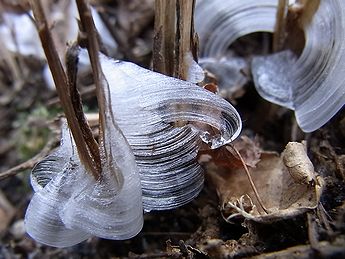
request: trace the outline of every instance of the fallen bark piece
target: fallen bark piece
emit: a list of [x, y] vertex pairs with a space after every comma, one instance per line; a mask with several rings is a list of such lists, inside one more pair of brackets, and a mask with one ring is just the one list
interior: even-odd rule
[[[309, 210], [317, 207], [322, 190], [323, 182], [321, 177], [316, 175], [312, 165], [304, 150], [298, 144], [303, 145], [299, 143], [289, 143], [286, 150], [281, 156], [272, 152], [262, 152], [260, 162], [258, 162], [255, 168], [250, 168], [249, 171], [264, 205], [268, 209], [268, 214], [263, 210], [258, 201], [243, 169], [234, 168], [232, 169], [216, 166], [213, 162], [206, 165], [208, 175], [216, 187], [225, 220], [230, 221], [234, 218], [242, 217], [259, 222], [267, 223], [301, 214]], [[307, 175], [305, 172], [306, 168], [309, 169]], [[297, 146], [298, 148], [291, 148], [291, 146]], [[291, 175], [291, 167], [294, 171]], [[286, 162], [290, 167], [285, 166]], [[307, 179], [313, 179], [311, 182]], [[284, 156], [286, 161], [284, 163]]]

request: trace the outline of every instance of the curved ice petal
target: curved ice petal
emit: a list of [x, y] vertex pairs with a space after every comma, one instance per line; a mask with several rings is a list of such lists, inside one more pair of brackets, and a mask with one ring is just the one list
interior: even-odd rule
[[[101, 56], [102, 69], [110, 86], [112, 106], [116, 121], [133, 149], [140, 172], [142, 184], [144, 210], [156, 209], [160, 210], [178, 207], [190, 201], [198, 194], [202, 187], [203, 179], [202, 171], [196, 160], [197, 153], [200, 142], [199, 136], [213, 148], [230, 142], [239, 135], [241, 128], [241, 120], [235, 109], [227, 102], [221, 98], [191, 83], [162, 75], [140, 67], [131, 63], [111, 60], [104, 56]], [[175, 121], [198, 122], [179, 127], [174, 126]], [[207, 132], [202, 125], [212, 126], [214, 130]]]
[[[254, 60], [252, 67], [256, 86], [263, 97], [271, 101], [294, 109], [298, 124], [306, 132], [314, 131], [322, 126], [340, 110], [345, 103], [345, 81], [344, 77], [345, 67], [345, 9], [343, 1], [339, 0], [322, 0], [310, 23], [306, 25], [305, 30], [306, 43], [302, 53], [298, 59], [292, 60], [286, 60], [287, 52], [272, 55]], [[292, 98], [287, 103], [281, 101], [281, 96], [285, 93]], [[281, 68], [271, 70], [272, 66]], [[265, 77], [269, 80], [260, 80]], [[272, 92], [272, 88], [277, 90]], [[275, 78], [280, 80], [271, 80]]]
[[224, 98], [229, 98], [231, 99], [234, 93], [242, 88], [248, 81], [248, 77], [243, 74], [244, 71], [248, 70], [248, 65], [246, 59], [241, 57], [222, 58], [222, 59], [209, 58], [200, 58], [199, 61], [200, 66], [209, 72], [214, 75], [217, 80], [217, 84], [219, 88], [219, 94]]
[[68, 167], [71, 161], [73, 154], [77, 154], [72, 145], [72, 137], [69, 131], [66, 120], [62, 125], [62, 135], [60, 145], [56, 151], [46, 157], [41, 161], [35, 165], [31, 172], [30, 177], [30, 181], [33, 188], [34, 192], [36, 192], [43, 189], [50, 181], [53, 178], [59, 173]]
[[73, 185], [77, 184], [75, 178], [77, 168], [71, 163], [69, 168], [53, 176], [49, 182], [43, 187], [36, 191], [27, 209], [25, 217], [25, 225], [27, 233], [38, 242], [55, 247], [65, 247], [77, 244], [85, 240], [91, 235], [83, 231], [66, 228], [59, 215], [59, 213], [65, 203], [69, 198], [73, 189]]
[[225, 1], [221, 0], [207, 1], [197, 1], [195, 13], [195, 26], [199, 37], [200, 47], [200, 57], [211, 57], [217, 59], [221, 59], [230, 45], [237, 39], [245, 35], [256, 32], [273, 32], [274, 30], [278, 0], [244, 0], [246, 1], [230, 0]]
[[253, 71], [252, 71], [254, 83], [257, 90], [259, 94], [269, 101], [286, 107], [294, 110], [294, 100], [291, 85], [292, 82], [290, 74], [288, 73], [289, 67], [294, 65], [296, 58], [295, 54], [288, 50], [280, 52], [275, 53], [270, 56], [266, 57], [255, 57], [252, 62]]

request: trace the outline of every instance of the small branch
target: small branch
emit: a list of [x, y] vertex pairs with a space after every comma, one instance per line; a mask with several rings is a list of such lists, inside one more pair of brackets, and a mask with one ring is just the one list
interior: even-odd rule
[[308, 234], [308, 237], [310, 245], [313, 249], [318, 250], [319, 248], [319, 244], [317, 228], [316, 220], [314, 212], [308, 212], [307, 215]]
[[[78, 10], [80, 18], [81, 24], [81, 29], [84, 34], [87, 38], [87, 47], [90, 59], [96, 89], [99, 112], [99, 143], [101, 143], [100, 149], [103, 154], [105, 159], [110, 167], [111, 170], [113, 170], [115, 179], [119, 187], [123, 185], [123, 181], [122, 174], [118, 173], [118, 170], [116, 170], [112, 161], [112, 146], [107, 144], [109, 140], [105, 141], [105, 133], [107, 122], [110, 123], [107, 119], [110, 119], [113, 124], [112, 126], [116, 127], [115, 118], [111, 106], [111, 102], [110, 91], [109, 86], [102, 71], [99, 59], [99, 54], [100, 46], [97, 35], [97, 32], [92, 16], [89, 6], [86, 4], [84, 0], [76, 0]], [[111, 131], [108, 133], [111, 134]]]
[[78, 120], [83, 137], [91, 155], [95, 160], [95, 165], [100, 167], [96, 169], [101, 172], [101, 164], [99, 148], [98, 144], [93, 136], [92, 131], [88, 123], [83, 110], [81, 98], [79, 92], [77, 88], [77, 80], [78, 62], [79, 50], [78, 45], [74, 44], [68, 48], [66, 55], [66, 67], [70, 98], [74, 109], [77, 120]]
[[68, 124], [74, 138], [80, 159], [82, 163], [91, 174], [97, 179], [100, 177], [100, 166], [98, 163], [99, 159], [93, 156], [85, 140], [81, 129], [81, 125], [78, 120], [71, 100], [69, 96], [69, 92], [68, 81], [62, 65], [59, 58], [54, 42], [51, 35], [46, 17], [40, 0], [31, 0], [30, 2], [43, 48], [56, 86], [57, 92], [61, 102], [62, 107], [66, 116]]
[[97, 33], [93, 19], [90, 11], [87, 5], [84, 0], [76, 0], [78, 10], [80, 18], [82, 34], [84, 34], [87, 38], [87, 47], [91, 63], [93, 73], [94, 81], [96, 88], [97, 98], [99, 109], [100, 131], [100, 135], [104, 140], [105, 115], [105, 106], [107, 105], [106, 98], [106, 94], [104, 91], [102, 84], [103, 80], [103, 75], [100, 64], [99, 59], [99, 50], [100, 50]]
[[257, 199], [259, 204], [267, 215], [269, 213], [267, 209], [265, 207], [263, 203], [255, 185], [252, 179], [247, 166], [244, 161], [241, 155], [237, 149], [232, 145], [229, 145], [235, 152], [240, 159], [246, 173], [251, 186]]
[[30, 159], [4, 172], [0, 173], [0, 181], [5, 179], [6, 178], [13, 176], [27, 169], [30, 169], [50, 153], [54, 146], [56, 146], [59, 140], [58, 138], [51, 138], [50, 139], [40, 153], [39, 153]]

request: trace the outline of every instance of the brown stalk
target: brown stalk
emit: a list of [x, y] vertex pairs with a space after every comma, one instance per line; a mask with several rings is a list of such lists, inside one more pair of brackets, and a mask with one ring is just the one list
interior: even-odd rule
[[153, 70], [161, 73], [166, 75], [173, 76], [174, 74], [174, 63], [175, 59], [174, 57], [175, 41], [176, 19], [175, 9], [176, 5], [176, 0], [155, 0], [155, 14], [154, 29], [153, 52]]
[[66, 116], [68, 125], [71, 131], [76, 144], [79, 156], [82, 163], [91, 174], [97, 179], [101, 176], [101, 170], [99, 154], [93, 154], [93, 150], [91, 153], [90, 143], [94, 143], [92, 139], [86, 139], [83, 133], [82, 127], [89, 127], [83, 124], [79, 121], [70, 96], [70, 89], [68, 85], [68, 80], [60, 60], [53, 40], [51, 35], [46, 17], [40, 0], [31, 0], [30, 2], [43, 48], [56, 86], [57, 92], [61, 102], [62, 107]]
[[[175, 59], [176, 57], [174, 76], [181, 79], [186, 80], [188, 76], [188, 70], [190, 65], [186, 56], [190, 53], [194, 52], [195, 55], [196, 53], [192, 48], [195, 39], [194, 34], [194, 26], [193, 21], [195, 1], [176, 0], [176, 12], [177, 22], [175, 42]], [[196, 56], [193, 57], [196, 59]]]
[[70, 98], [75, 112], [76, 117], [81, 126], [82, 135], [85, 140], [91, 154], [94, 159], [97, 159], [97, 165], [101, 165], [100, 157], [99, 148], [98, 144], [95, 139], [91, 129], [89, 125], [83, 110], [80, 94], [77, 88], [77, 82], [78, 60], [79, 50], [78, 45], [74, 44], [68, 48], [66, 55], [66, 67]]
[[251, 186], [257, 199], [259, 204], [265, 212], [267, 215], [268, 213], [268, 211], [264, 205], [261, 198], [253, 181], [251, 177], [250, 173], [246, 164], [238, 150], [234, 146], [230, 144], [229, 146], [233, 149], [241, 161], [242, 164], [246, 173]]
[[196, 55], [197, 51], [197, 38], [194, 29], [194, 23], [193, 18], [195, 1], [171, 0], [172, 1], [160, 0], [155, 0], [155, 17], [154, 32], [153, 55], [153, 70], [164, 74], [185, 80], [187, 76], [189, 65], [186, 56], [190, 51], [195, 60], [197, 59]]
[[114, 116], [112, 112], [110, 100], [110, 91], [108, 83], [105, 78], [103, 74], [99, 59], [100, 45], [98, 35], [92, 16], [89, 6], [85, 2], [84, 0], [76, 0], [78, 10], [80, 18], [81, 26], [81, 30], [82, 34], [86, 35], [87, 41], [87, 47], [90, 59], [96, 90], [98, 104], [99, 110], [99, 143], [103, 146], [99, 149], [103, 149], [106, 161], [110, 164], [110, 169], [114, 171], [114, 175], [119, 186], [121, 186], [123, 183], [122, 175], [117, 173], [113, 166], [111, 152], [111, 145], [108, 151], [104, 141], [105, 140], [106, 120], [106, 114], [109, 114], [113, 123], [114, 127], [116, 127]]
[[288, 5], [289, 1], [287, 0], [279, 0], [277, 11], [275, 29], [274, 28], [273, 41], [273, 51], [275, 52], [279, 51], [283, 49], [286, 37], [286, 33]]
[[99, 50], [100, 50], [97, 33], [93, 20], [91, 13], [85, 1], [81, 0], [76, 0], [78, 10], [80, 18], [81, 26], [81, 33], [86, 36], [87, 42], [87, 47], [91, 63], [96, 91], [99, 108], [100, 131], [100, 135], [103, 141], [104, 137], [105, 115], [105, 110], [106, 100], [105, 93], [102, 86], [103, 76], [99, 60]]

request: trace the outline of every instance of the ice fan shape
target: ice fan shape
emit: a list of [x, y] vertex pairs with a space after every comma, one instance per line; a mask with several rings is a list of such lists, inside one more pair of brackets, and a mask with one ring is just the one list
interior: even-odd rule
[[[140, 174], [143, 194], [143, 206], [146, 211], [172, 209], [187, 203], [197, 196], [203, 186], [203, 174], [201, 168], [196, 159], [198, 149], [202, 141], [206, 143], [213, 149], [232, 141], [238, 136], [241, 130], [241, 120], [236, 110], [226, 101], [220, 97], [192, 83], [169, 77], [140, 67], [132, 63], [120, 61], [115, 61], [101, 55], [100, 59], [103, 72], [110, 88], [112, 103], [112, 108], [116, 121], [124, 134], [133, 150]], [[184, 126], [176, 126], [175, 122], [182, 124]]]
[[80, 163], [74, 143], [66, 125], [63, 129], [62, 143], [58, 150], [36, 165], [31, 174], [31, 183], [35, 192], [26, 212], [25, 223], [27, 233], [40, 243], [56, 247], [65, 247], [75, 245], [93, 235], [104, 238], [121, 240], [133, 237], [141, 230], [143, 224], [142, 205], [142, 196], [139, 176], [133, 154], [127, 142], [117, 127], [110, 122], [106, 128], [103, 154], [102, 161], [102, 177], [96, 181], [85, 169]]
[[[296, 57], [292, 52], [287, 50], [264, 57], [257, 57], [252, 60], [252, 72], [256, 88], [262, 97], [272, 102], [294, 110], [298, 124], [306, 132], [311, 132], [321, 127], [335, 115], [343, 106], [345, 102], [345, 81], [344, 77], [345, 67], [345, 6], [343, 0], [321, 0], [319, 6], [310, 23], [306, 25], [304, 29], [306, 42], [300, 57]], [[195, 25], [200, 38], [201, 58], [199, 63], [203, 64], [203, 57], [214, 58], [213, 64], [207, 64], [216, 70], [219, 64], [223, 66], [226, 55], [227, 49], [235, 40], [244, 35], [256, 32], [274, 32], [278, 0], [268, 0], [258, 1], [252, 0], [238, 1], [234, 0], [224, 1], [218, 0], [214, 1], [198, 0], [196, 8]], [[222, 79], [227, 76], [219, 74]]]
[[278, 0], [246, 0], [242, 1], [234, 0], [229, 0], [225, 1], [221, 0], [210, 1], [204, 0], [198, 0], [195, 12], [195, 24], [196, 30], [199, 36], [200, 48], [200, 55], [199, 64], [217, 77], [219, 89], [224, 92], [234, 92], [246, 82], [246, 77], [240, 72], [247, 66], [247, 61], [241, 57], [230, 57], [228, 50], [229, 46], [235, 41], [242, 36], [256, 32], [273, 32], [275, 23]]
[[263, 57], [258, 57], [253, 60], [252, 67], [253, 75], [256, 87], [259, 93], [266, 99], [270, 101], [295, 110], [296, 119], [301, 128], [306, 132], [311, 132], [321, 127], [328, 121], [342, 108], [345, 103], [345, 16], [345, 10], [344, 1], [340, 0], [321, 0], [318, 9], [314, 15], [312, 21], [304, 28], [306, 41], [302, 54], [297, 58], [289, 50]]
[[274, 30], [278, 0], [245, 0], [241, 1], [235, 0], [216, 0], [212, 1], [204, 0], [198, 0], [197, 3], [195, 13], [195, 24], [196, 30], [199, 36], [200, 46], [200, 54], [201, 58], [206, 57], [211, 57], [217, 59], [221, 59], [224, 55], [231, 44], [237, 39], [245, 35], [256, 32], [273, 32]]

